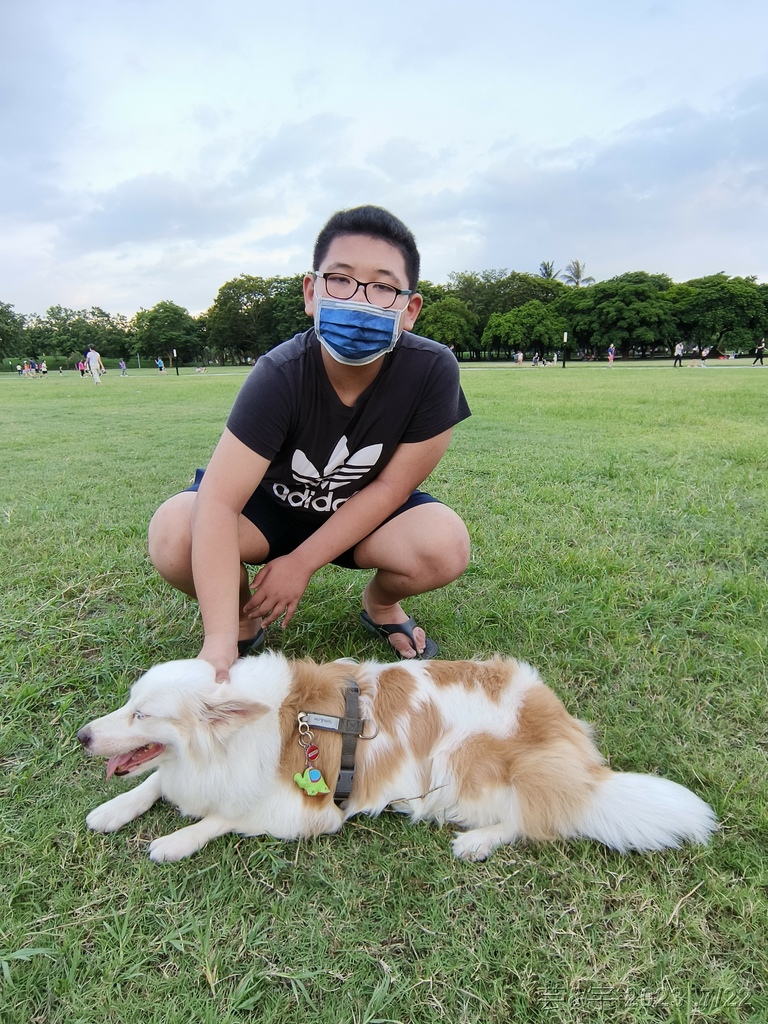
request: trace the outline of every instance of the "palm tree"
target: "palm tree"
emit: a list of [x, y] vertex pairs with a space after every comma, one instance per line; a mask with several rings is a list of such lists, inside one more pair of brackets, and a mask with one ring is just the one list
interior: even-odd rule
[[581, 263], [578, 259], [570, 261], [566, 267], [564, 274], [562, 275], [565, 282], [576, 287], [591, 284], [596, 281], [593, 277], [585, 275], [586, 265]]
[[554, 261], [542, 261], [539, 268], [539, 276], [548, 280], [555, 280], [559, 279], [561, 275], [561, 271], [554, 271]]

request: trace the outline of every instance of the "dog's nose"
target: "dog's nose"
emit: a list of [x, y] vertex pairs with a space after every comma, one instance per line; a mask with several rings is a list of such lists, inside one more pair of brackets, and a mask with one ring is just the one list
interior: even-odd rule
[[92, 738], [90, 729], [87, 725], [79, 730], [77, 734], [77, 738], [84, 747], [88, 747], [90, 743]]

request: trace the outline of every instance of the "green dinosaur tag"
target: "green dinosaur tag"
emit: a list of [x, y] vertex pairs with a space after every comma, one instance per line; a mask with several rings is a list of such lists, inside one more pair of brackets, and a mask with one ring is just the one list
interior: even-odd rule
[[303, 774], [297, 773], [294, 776], [294, 782], [310, 796], [329, 793], [330, 790], [322, 776], [321, 772], [317, 768], [307, 767]]

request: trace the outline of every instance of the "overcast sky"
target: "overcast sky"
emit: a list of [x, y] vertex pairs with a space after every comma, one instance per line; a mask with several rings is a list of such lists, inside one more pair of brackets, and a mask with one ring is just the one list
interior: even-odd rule
[[768, 5], [765, 0], [581, 0], [525, 0], [392, 0], [374, 4], [311, 0], [0, 0], [0, 298], [21, 313], [43, 313], [52, 304], [78, 309], [94, 306], [128, 315], [168, 298], [197, 314], [211, 306], [222, 283], [242, 273], [271, 276], [307, 271], [316, 234], [332, 211], [361, 203], [383, 204], [407, 223], [420, 242], [423, 277], [444, 283], [450, 271], [504, 269], [536, 273], [542, 260], [553, 260], [557, 270], [576, 257], [598, 281], [634, 269], [668, 273], [677, 282], [719, 271], [768, 280]]

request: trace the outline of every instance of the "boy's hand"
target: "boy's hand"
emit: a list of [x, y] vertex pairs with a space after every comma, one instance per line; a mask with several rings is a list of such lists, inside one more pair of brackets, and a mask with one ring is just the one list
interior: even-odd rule
[[238, 655], [236, 639], [235, 641], [223, 638], [207, 637], [197, 658], [206, 661], [213, 666], [216, 674], [215, 679], [216, 683], [225, 683], [229, 681], [229, 670], [237, 659]]
[[290, 621], [314, 571], [294, 552], [274, 559], [261, 568], [250, 582], [253, 596], [244, 606], [243, 611], [251, 618], [262, 617], [264, 628], [283, 615], [282, 628], [286, 627]]

